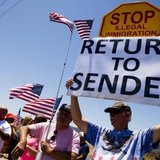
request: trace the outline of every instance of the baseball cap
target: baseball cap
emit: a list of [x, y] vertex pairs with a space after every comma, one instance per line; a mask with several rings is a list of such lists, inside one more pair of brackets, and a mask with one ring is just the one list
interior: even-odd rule
[[116, 102], [112, 105], [112, 106], [105, 109], [104, 112], [108, 112], [106, 113], [117, 111], [126, 111], [131, 112], [131, 109], [127, 103], [122, 101], [118, 101]]
[[71, 105], [66, 104], [62, 104], [59, 109], [60, 110], [65, 110], [69, 112], [71, 112]]
[[14, 115], [12, 113], [8, 113], [5, 118], [6, 119], [14, 119], [15, 120], [16, 119]]

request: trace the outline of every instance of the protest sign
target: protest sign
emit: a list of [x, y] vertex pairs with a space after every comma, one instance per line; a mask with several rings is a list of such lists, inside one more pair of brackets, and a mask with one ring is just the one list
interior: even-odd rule
[[158, 7], [151, 4], [147, 2], [134, 2], [130, 3], [125, 3], [118, 6], [114, 9], [105, 15], [103, 17], [99, 31], [99, 33], [98, 37], [144, 37], [149, 36], [147, 37], [155, 36], [159, 36], [160, 34], [160, 28], [158, 24], [156, 23], [160, 21], [160, 10]]
[[159, 70], [160, 66], [160, 37], [131, 37], [133, 38], [122, 37], [118, 38], [96, 38], [88, 40], [84, 40], [75, 66], [73, 78], [74, 78], [74, 84], [70, 89], [68, 93], [73, 95], [80, 96], [94, 97], [99, 98], [119, 100], [148, 104], [156, 105], [160, 105], [160, 74]]

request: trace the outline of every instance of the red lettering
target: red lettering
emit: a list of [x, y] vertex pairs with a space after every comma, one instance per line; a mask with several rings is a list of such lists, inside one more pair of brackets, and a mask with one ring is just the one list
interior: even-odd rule
[[155, 16], [155, 12], [153, 10], [149, 10], [145, 12], [144, 24], [145, 23], [147, 23], [149, 18], [153, 18]]
[[141, 22], [143, 18], [143, 16], [142, 12], [138, 11], [137, 11], [133, 13], [131, 17], [131, 21], [134, 23], [136, 23], [136, 24]]
[[115, 13], [112, 15], [112, 19], [116, 21], [112, 21], [111, 19], [110, 23], [113, 25], [114, 25], [118, 24], [120, 20], [119, 19], [120, 14], [119, 13]]
[[132, 24], [146, 23], [150, 20], [149, 19], [153, 18], [155, 16], [155, 12], [152, 10], [148, 10], [144, 12], [138, 11], [136, 11], [132, 13], [133, 12], [122, 12], [120, 13], [116, 12], [112, 14], [110, 23], [112, 24], [110, 25], [117, 25], [121, 22], [123, 24], [128, 24], [130, 22], [134, 23]]
[[130, 13], [131, 15], [131, 12], [122, 12], [122, 15], [124, 15], [124, 20], [123, 24], [126, 24], [127, 22], [127, 18]]

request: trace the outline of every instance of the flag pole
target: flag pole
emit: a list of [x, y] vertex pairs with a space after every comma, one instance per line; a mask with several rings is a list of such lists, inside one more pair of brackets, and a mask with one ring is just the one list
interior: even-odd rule
[[[70, 49], [71, 43], [73, 32], [71, 32], [70, 36], [69, 43], [65, 58], [62, 71], [61, 74], [61, 75], [58, 87], [56, 97], [56, 102], [59, 96], [59, 93], [62, 81], [65, 69], [67, 62]], [[53, 112], [50, 120], [50, 124], [52, 121], [54, 116]], [[55, 109], [55, 105], [57, 110], [58, 106], [56, 106], [56, 103], [55, 101], [54, 107]], [[60, 101], [58, 104], [59, 106]], [[62, 99], [62, 96], [61, 97]]]
[[[71, 32], [70, 36], [69, 43], [66, 54], [64, 62], [63, 67], [61, 74], [61, 75], [58, 87], [56, 97], [56, 102], [59, 96], [59, 93], [62, 81], [64, 73], [68, 58], [71, 44], [73, 32]], [[57, 105], [55, 101], [54, 107], [54, 109], [56, 105], [56, 109], [57, 109], [60, 102], [57, 103]], [[52, 115], [50, 119], [50, 124], [52, 121], [54, 116], [53, 112]], [[62, 95], [61, 98], [62, 100]]]
[[64, 62], [64, 63], [61, 75], [60, 80], [58, 87], [56, 98], [58, 98], [59, 90], [60, 90], [61, 84], [63, 77], [66, 65], [67, 62], [70, 49], [71, 43], [73, 32], [71, 32], [70, 36], [69, 43], [66, 55]]
[[[69, 43], [67, 51], [64, 62], [63, 67], [61, 74], [59, 83], [56, 96], [56, 100], [54, 104], [53, 109], [56, 108], [57, 109], [62, 98], [62, 95], [59, 101], [58, 99], [60, 98], [58, 98], [61, 85], [64, 73], [68, 58], [71, 44], [73, 32], [71, 32], [70, 36]], [[46, 134], [45, 139], [47, 139], [49, 132], [49, 128], [50, 130], [51, 123], [55, 114], [54, 113], [53, 111], [50, 119], [48, 128]], [[43, 153], [42, 151], [41, 154], [37, 157], [36, 155], [36, 160], [42, 160], [44, 154]], [[59, 102], [56, 102], [57, 101]]]

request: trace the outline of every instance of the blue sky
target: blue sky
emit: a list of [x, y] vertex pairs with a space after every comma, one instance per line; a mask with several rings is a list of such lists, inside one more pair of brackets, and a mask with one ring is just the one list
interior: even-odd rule
[[[135, 2], [130, 0], [114, 0], [112, 1], [108, 0], [104, 1], [94, 0], [66, 0], [33, 0], [23, 0], [16, 6], [14, 8], [4, 15], [3, 14], [6, 10], [15, 4], [18, 0], [9, 0], [2, 5], [0, 4], [0, 36], [1, 34], [0, 53], [1, 56], [0, 61], [0, 105], [6, 105], [11, 113], [17, 114], [19, 108], [24, 106], [26, 102], [19, 99], [9, 100], [9, 89], [14, 87], [23, 85], [25, 83], [37, 83], [44, 84], [44, 88], [40, 97], [41, 98], [45, 98], [56, 97], [60, 78], [69, 42], [70, 32], [69, 28], [65, 25], [60, 23], [50, 22], [48, 16], [51, 11], [56, 12], [63, 15], [72, 21], [80, 19], [94, 19], [94, 21], [91, 33], [91, 38], [97, 37], [103, 15], [104, 15], [122, 3]], [[100, 99], [80, 97], [79, 99], [81, 108], [84, 115], [88, 120], [110, 128], [109, 115], [104, 113], [104, 109], [112, 104], [114, 101]], [[159, 123], [160, 106], [152, 106], [132, 103], [128, 103], [132, 106], [133, 114], [132, 121], [129, 125], [131, 129], [136, 130], [149, 127]], [[81, 41], [76, 30], [74, 30], [69, 54], [59, 93], [59, 96], [63, 95], [62, 103], [70, 103], [70, 97], [66, 95], [66, 90], [64, 86], [65, 82], [72, 74], [73, 70], [81, 45]], [[150, 3], [160, 7], [159, 0], [148, 0]], [[22, 113], [22, 117], [28, 114]]]

